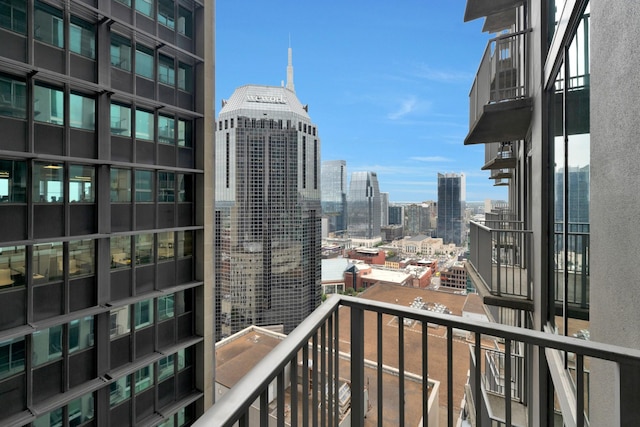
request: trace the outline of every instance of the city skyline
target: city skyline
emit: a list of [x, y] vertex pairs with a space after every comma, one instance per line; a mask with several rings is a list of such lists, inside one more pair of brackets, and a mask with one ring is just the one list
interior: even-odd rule
[[[216, 112], [220, 111], [221, 101], [230, 97], [236, 87], [244, 84], [279, 85], [287, 78], [287, 46], [292, 46], [296, 93], [309, 105], [309, 111], [322, 131], [321, 161], [346, 160], [349, 171], [374, 171], [379, 175], [380, 191], [390, 193], [390, 203], [411, 203], [437, 199], [437, 172], [464, 173], [467, 177], [467, 200], [507, 199], [506, 188], [494, 187], [488, 171], [480, 171], [484, 159], [482, 147], [466, 147], [462, 145], [469, 126], [468, 97], [482, 52], [489, 36], [481, 33], [481, 20], [463, 24], [464, 1], [447, 4], [415, 4], [410, 8], [389, 8], [358, 2], [339, 5], [341, 13], [336, 15], [331, 4], [308, 5], [303, 15], [282, 1], [266, 3], [244, 0], [239, 3], [217, 2], [217, 24]], [[424, 24], [424, 16], [431, 16], [429, 25]], [[238, 6], [245, 11], [237, 15]]]

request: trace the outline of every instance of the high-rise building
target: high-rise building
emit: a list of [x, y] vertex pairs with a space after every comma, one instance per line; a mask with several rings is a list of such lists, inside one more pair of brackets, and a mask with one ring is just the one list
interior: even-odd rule
[[380, 193], [381, 201], [381, 226], [385, 226], [389, 225], [389, 193], [387, 192], [382, 192]]
[[215, 187], [216, 219], [216, 301], [219, 311], [216, 321], [219, 337], [226, 337], [250, 325], [282, 325], [285, 333], [289, 333], [319, 305], [321, 294], [321, 218], [320, 189], [320, 141], [316, 126], [312, 122], [305, 105], [301, 104], [288, 82], [286, 87], [248, 85], [238, 88], [224, 104], [218, 117], [216, 136], [216, 180]]
[[376, 172], [364, 171], [358, 171], [352, 173], [349, 186], [348, 201], [348, 230], [349, 236], [353, 239], [364, 241], [373, 241], [381, 239], [380, 227], [381, 221], [381, 201], [377, 176]]
[[389, 225], [403, 225], [404, 215], [404, 205], [391, 205], [388, 210], [389, 214]]
[[67, 1], [3, 1], [0, 7], [0, 219], [0, 395], [0, 425], [47, 426], [188, 425], [213, 403], [213, 325], [207, 322], [213, 303], [212, 202], [213, 198], [214, 46], [215, 2], [171, 1]]
[[322, 214], [328, 221], [328, 233], [345, 232], [347, 228], [347, 174], [346, 161], [342, 160], [322, 161], [321, 174], [321, 194]]
[[464, 224], [465, 180], [464, 174], [455, 174], [451, 173], [443, 174], [438, 173], [438, 199], [437, 236], [443, 239], [444, 243], [453, 243], [457, 246], [461, 246], [464, 240], [464, 236], [465, 228]]
[[409, 204], [404, 206], [404, 234], [408, 236], [425, 235], [431, 235], [431, 207], [427, 204], [422, 203], [420, 204]]

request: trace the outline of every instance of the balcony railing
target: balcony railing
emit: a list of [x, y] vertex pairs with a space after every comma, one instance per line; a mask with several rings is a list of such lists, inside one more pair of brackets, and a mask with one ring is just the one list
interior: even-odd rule
[[[588, 309], [589, 305], [590, 264], [589, 260], [590, 248], [590, 236], [589, 223], [569, 223], [565, 235], [562, 223], [556, 223], [554, 237], [555, 289], [555, 299], [558, 304], [565, 300], [569, 306], [582, 309]], [[564, 241], [566, 238], [566, 246]]]
[[528, 267], [529, 263], [531, 231], [523, 229], [523, 223], [519, 221], [503, 220], [495, 216], [489, 216], [485, 221], [485, 225], [472, 221], [470, 223], [470, 262], [493, 295], [531, 299], [531, 292]]
[[[457, 418], [454, 408], [454, 350], [469, 352], [467, 345], [459, 346], [460, 330], [468, 333], [466, 341], [473, 346], [471, 357], [480, 361], [486, 336], [500, 341], [504, 354], [512, 354], [514, 348], [523, 348], [523, 354], [547, 355], [564, 352], [574, 354], [577, 372], [575, 389], [565, 398], [573, 400], [575, 425], [584, 425], [585, 391], [584, 358], [611, 361], [616, 364], [640, 369], [640, 350], [625, 348], [532, 330], [431, 312], [425, 310], [341, 295], [332, 295], [282, 342], [218, 400], [194, 425], [198, 427], [249, 425], [249, 414], [257, 416], [260, 426], [270, 426], [270, 420], [280, 427], [289, 424], [286, 420], [294, 420], [292, 425], [337, 426], [347, 412], [352, 426], [376, 425], [377, 420], [386, 420], [387, 411], [397, 407], [393, 425], [405, 426], [409, 413], [407, 403], [410, 396], [418, 396], [418, 414], [424, 427], [435, 420], [430, 420], [430, 376], [443, 375], [446, 392], [445, 405], [447, 426], [453, 426]], [[383, 332], [383, 325], [387, 325], [395, 318], [397, 331], [397, 380], [390, 383], [382, 381], [383, 363], [383, 349], [395, 345]], [[446, 354], [446, 372], [430, 372], [430, 365], [433, 355], [428, 356], [431, 341], [436, 339], [427, 328], [435, 325], [445, 329], [441, 351]], [[457, 371], [471, 369], [470, 382], [473, 396], [482, 396], [482, 371], [478, 363], [455, 367]], [[497, 421], [507, 426], [514, 425], [512, 399], [503, 399], [503, 414], [498, 414]], [[513, 379], [503, 382], [503, 396], [512, 396], [514, 369], [512, 362], [502, 365], [503, 377]], [[418, 373], [410, 373], [405, 364], [409, 354], [419, 354]], [[378, 373], [377, 381], [367, 382], [364, 372], [366, 364], [374, 366]], [[346, 393], [339, 393], [347, 375], [350, 388], [348, 408], [344, 407]], [[482, 425], [481, 405], [473, 404], [476, 426]], [[408, 382], [419, 380], [421, 392], [409, 391]], [[405, 338], [420, 340], [418, 345], [406, 345]], [[339, 359], [348, 354], [349, 365], [346, 369]], [[384, 394], [390, 387], [394, 398]], [[256, 400], [258, 411], [250, 409]], [[276, 396], [272, 402], [268, 399], [275, 392]], [[370, 409], [367, 400], [375, 404]]]

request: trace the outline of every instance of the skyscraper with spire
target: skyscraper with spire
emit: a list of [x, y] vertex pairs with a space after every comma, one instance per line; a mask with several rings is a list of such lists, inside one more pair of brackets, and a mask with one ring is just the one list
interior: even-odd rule
[[249, 325], [283, 325], [284, 332], [290, 332], [319, 305], [321, 293], [321, 217], [320, 194], [320, 137], [308, 113], [308, 107], [300, 103], [294, 91], [292, 54], [289, 48], [286, 86], [245, 85], [236, 89], [228, 101], [224, 101], [217, 121], [215, 141], [216, 169], [215, 191], [216, 225], [216, 330], [218, 338], [226, 337]]

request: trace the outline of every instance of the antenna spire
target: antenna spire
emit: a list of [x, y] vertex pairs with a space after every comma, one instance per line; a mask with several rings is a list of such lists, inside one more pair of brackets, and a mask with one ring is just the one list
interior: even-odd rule
[[287, 73], [287, 79], [286, 88], [292, 91], [293, 92], [295, 92], [294, 84], [293, 79], [293, 73], [292, 56], [291, 39], [289, 34], [288, 60]]

